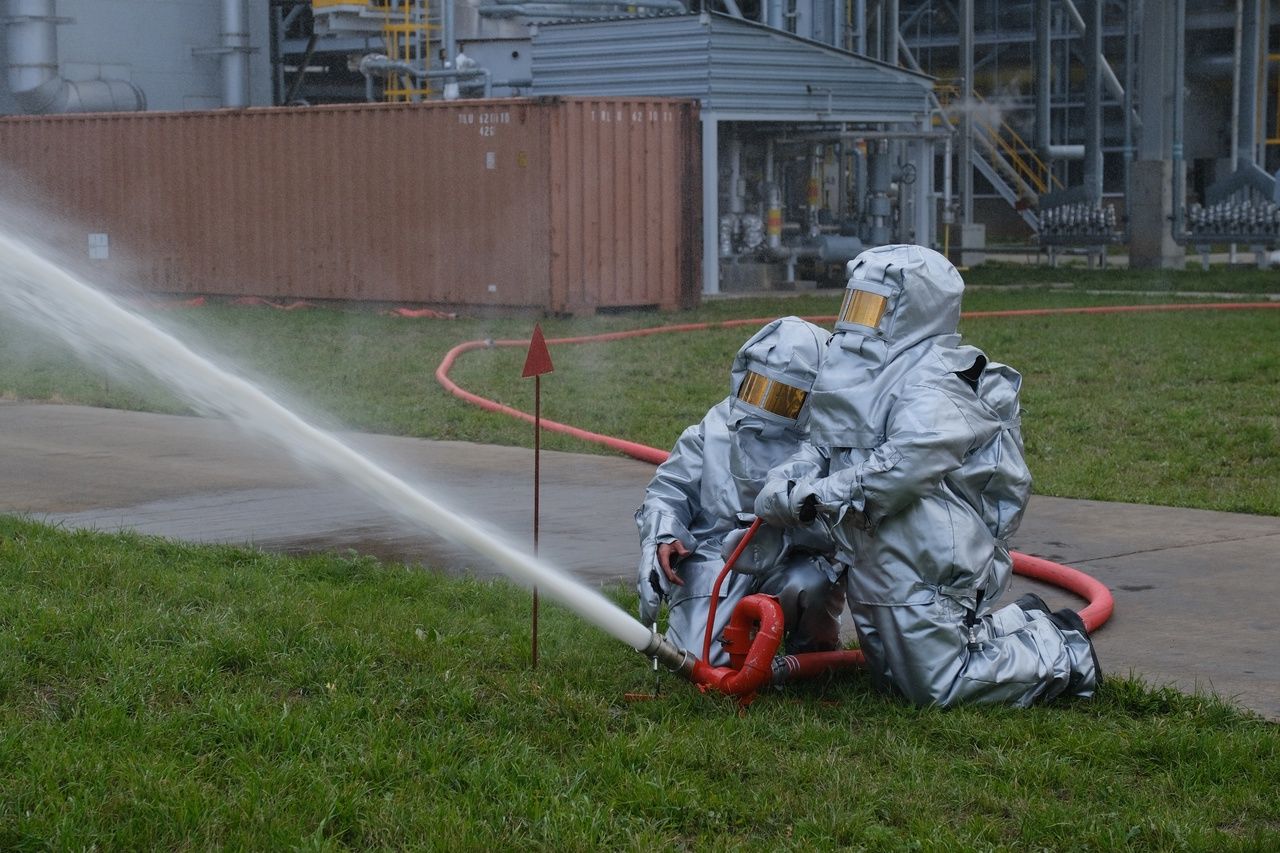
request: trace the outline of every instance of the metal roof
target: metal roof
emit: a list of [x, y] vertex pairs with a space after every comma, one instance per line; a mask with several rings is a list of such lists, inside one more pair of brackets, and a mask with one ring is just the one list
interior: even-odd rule
[[844, 121], [917, 124], [928, 111], [927, 96], [932, 78], [718, 12], [623, 19], [541, 23], [532, 29], [532, 95], [651, 96], [699, 99], [703, 112], [721, 120], [776, 121]]

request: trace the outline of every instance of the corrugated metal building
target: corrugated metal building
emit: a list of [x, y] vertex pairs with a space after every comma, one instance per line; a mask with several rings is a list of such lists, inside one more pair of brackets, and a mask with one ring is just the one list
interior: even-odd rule
[[769, 124], [779, 134], [785, 125], [870, 128], [911, 138], [906, 155], [920, 172], [914, 183], [914, 240], [926, 244], [932, 243], [935, 214], [930, 105], [932, 78], [750, 21], [715, 13], [539, 24], [532, 29], [533, 93], [539, 95], [587, 93], [606, 98], [640, 94], [696, 99], [701, 106], [702, 238], [702, 271], [704, 292], [717, 292], [720, 274], [717, 230], [720, 219], [720, 126], [727, 123]]
[[554, 98], [171, 113], [94, 114], [0, 119], [0, 165], [44, 205], [71, 214], [79, 226], [64, 249], [85, 256], [107, 277], [159, 292], [392, 301], [446, 305], [515, 307], [579, 313], [614, 307], [682, 307], [697, 301], [696, 208], [697, 187], [696, 104], [668, 99]]
[[644, 95], [699, 99], [703, 121], [845, 122], [906, 124], [916, 127], [929, 110], [927, 94], [932, 84], [931, 78], [746, 20], [715, 13], [595, 21], [543, 23], [532, 30], [533, 93], [537, 95], [581, 94], [605, 97]]

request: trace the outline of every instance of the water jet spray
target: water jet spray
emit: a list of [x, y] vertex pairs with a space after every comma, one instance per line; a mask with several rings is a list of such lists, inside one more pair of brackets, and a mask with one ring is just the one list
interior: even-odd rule
[[558, 570], [510, 546], [474, 520], [455, 513], [275, 401], [260, 388], [205, 358], [146, 318], [126, 308], [10, 236], [0, 232], [0, 303], [16, 318], [51, 333], [71, 346], [85, 359], [152, 375], [202, 414], [217, 414], [280, 446], [306, 465], [329, 472], [359, 489], [380, 506], [411, 523], [425, 527], [492, 560], [508, 577], [538, 588], [602, 630], [639, 651], [650, 646], [652, 632], [599, 593], [588, 588]]

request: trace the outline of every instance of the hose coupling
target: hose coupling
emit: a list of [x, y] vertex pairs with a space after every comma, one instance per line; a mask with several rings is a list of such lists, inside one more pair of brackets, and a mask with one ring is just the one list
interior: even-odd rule
[[645, 648], [640, 651], [647, 657], [653, 658], [669, 670], [687, 679], [691, 678], [697, 659], [686, 650], [681, 649], [658, 632], [653, 631]]

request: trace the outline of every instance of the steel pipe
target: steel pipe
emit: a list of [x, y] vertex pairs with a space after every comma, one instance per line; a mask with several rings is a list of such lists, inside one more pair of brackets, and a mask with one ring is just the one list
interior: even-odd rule
[[250, 52], [246, 0], [223, 0], [222, 8], [221, 59], [223, 90], [223, 107], [242, 108], [249, 106], [249, 56]]
[[358, 67], [366, 82], [366, 99], [373, 101], [372, 77], [376, 74], [404, 74], [419, 79], [448, 79], [465, 80], [479, 77], [483, 79], [484, 97], [489, 98], [492, 93], [492, 83], [491, 72], [484, 68], [430, 70], [415, 66], [408, 62], [392, 60], [382, 54], [368, 54], [360, 60]]
[[140, 111], [147, 107], [144, 93], [130, 82], [121, 80], [68, 81], [60, 75], [56, 27], [72, 20], [56, 16], [56, 0], [9, 0], [8, 15], [4, 20], [6, 49], [7, 82], [20, 109], [27, 114]]

